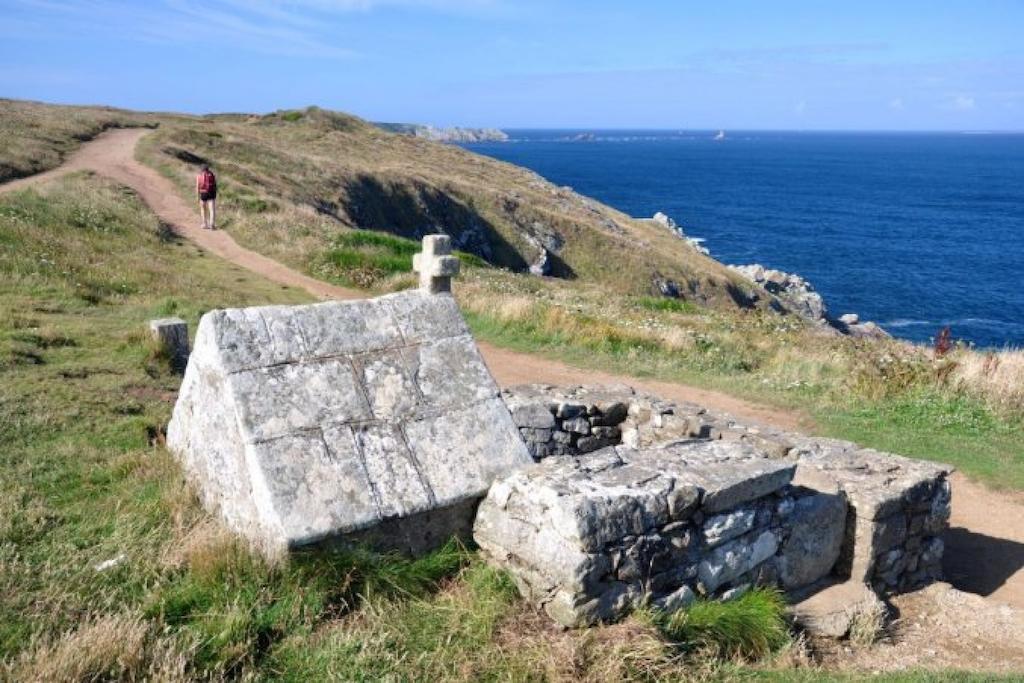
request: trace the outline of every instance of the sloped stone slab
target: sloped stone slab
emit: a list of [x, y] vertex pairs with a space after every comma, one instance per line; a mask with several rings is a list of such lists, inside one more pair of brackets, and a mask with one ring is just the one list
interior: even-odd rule
[[474, 507], [494, 479], [532, 461], [452, 297], [413, 291], [361, 301], [211, 311], [203, 317], [168, 432], [168, 444], [196, 483], [205, 505], [219, 511], [230, 526], [269, 554], [333, 539], [360, 539], [417, 553], [471, 527]]

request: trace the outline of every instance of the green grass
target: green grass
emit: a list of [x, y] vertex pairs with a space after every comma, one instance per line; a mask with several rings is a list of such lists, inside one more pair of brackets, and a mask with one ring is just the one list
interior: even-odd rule
[[526, 319], [508, 321], [486, 311], [464, 310], [464, 315], [475, 336], [504, 347], [526, 352], [557, 357], [580, 367], [607, 368], [633, 376], [693, 382], [709, 381], [714, 377], [747, 372], [756, 360], [742, 348], [728, 343], [698, 342], [691, 352], [669, 352], [653, 340], [586, 315], [567, 315], [542, 307], [536, 314]]
[[[340, 233], [334, 239], [332, 247], [318, 256], [309, 269], [319, 277], [349, 286], [370, 289], [379, 287], [384, 280], [397, 274], [412, 272], [412, 256], [422, 249], [419, 242], [385, 233], [365, 230], [352, 230]], [[463, 264], [469, 267], [486, 267], [486, 262], [471, 254], [456, 252]]]
[[979, 400], [965, 396], [944, 394], [933, 390], [915, 390], [899, 396], [873, 401], [860, 401], [839, 411], [820, 411], [818, 420], [826, 434], [854, 441], [863, 445], [919, 458], [947, 462], [968, 475], [998, 488], [1024, 490], [1024, 426], [1018, 418], [999, 416]]
[[699, 600], [686, 609], [667, 615], [655, 613], [652, 619], [671, 641], [688, 651], [699, 652], [723, 659], [761, 659], [778, 650], [791, 640], [785, 618], [785, 603], [780, 593], [767, 589], [754, 589], [732, 601]]
[[644, 309], [660, 312], [687, 313], [696, 313], [700, 311], [699, 307], [691, 302], [680, 299], [675, 299], [663, 297], [641, 297], [637, 299], [637, 305]]

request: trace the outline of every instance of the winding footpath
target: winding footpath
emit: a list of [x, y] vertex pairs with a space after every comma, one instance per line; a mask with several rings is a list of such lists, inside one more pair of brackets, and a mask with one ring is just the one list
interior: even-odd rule
[[[241, 246], [227, 232], [202, 230], [197, 207], [190, 206], [168, 179], [134, 159], [135, 144], [149, 131], [142, 129], [121, 129], [107, 132], [83, 145], [56, 169], [0, 185], [0, 194], [31, 187], [73, 171], [90, 170], [133, 189], [169, 229], [210, 253], [282, 285], [301, 288], [317, 299], [358, 299], [367, 296], [362, 292], [324, 283]], [[1024, 495], [991, 491], [959, 474], [953, 477], [953, 514], [947, 538], [946, 579], [962, 590], [1024, 608]], [[503, 386], [521, 383], [576, 384], [585, 383], [628, 384], [671, 400], [692, 402], [733, 415], [743, 421], [764, 424], [797, 431], [809, 424], [806, 415], [761, 405], [718, 392], [670, 382], [663, 382], [576, 368], [557, 361], [479, 343], [481, 351], [496, 380]]]

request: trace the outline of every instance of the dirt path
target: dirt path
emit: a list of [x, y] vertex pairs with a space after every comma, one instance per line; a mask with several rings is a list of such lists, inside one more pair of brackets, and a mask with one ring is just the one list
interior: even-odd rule
[[[57, 169], [0, 186], [0, 193], [21, 189], [78, 170], [91, 170], [134, 189], [163, 222], [207, 251], [280, 284], [304, 289], [318, 299], [362, 299], [365, 293], [321, 282], [240, 246], [226, 232], [201, 229], [197, 208], [184, 201], [170, 181], [134, 159], [134, 147], [147, 130], [126, 129], [108, 132], [83, 146]], [[1024, 496], [990, 491], [958, 474], [954, 478], [953, 517], [947, 539], [947, 579], [959, 589], [1024, 608]], [[479, 344], [489, 368], [502, 386], [528, 382], [556, 384], [601, 383], [625, 383], [672, 400], [694, 402], [745, 420], [795, 430], [808, 427], [808, 420], [799, 413], [759, 405], [721, 393], [674, 383], [642, 379], [576, 368], [553, 360]]]
[[145, 129], [119, 129], [106, 132], [92, 141], [84, 144], [58, 168], [38, 175], [17, 180], [0, 187], [0, 192], [12, 191], [49, 180], [71, 171], [91, 170], [134, 189], [159, 218], [175, 232], [215, 255], [261, 275], [274, 282], [303, 289], [320, 299], [343, 299], [364, 298], [362, 293], [333, 286], [297, 272], [275, 261], [238, 245], [229, 234], [222, 231], [209, 231], [202, 228], [197, 206], [190, 206], [179, 196], [171, 181], [152, 169], [139, 163], [134, 157], [136, 142], [149, 131]]

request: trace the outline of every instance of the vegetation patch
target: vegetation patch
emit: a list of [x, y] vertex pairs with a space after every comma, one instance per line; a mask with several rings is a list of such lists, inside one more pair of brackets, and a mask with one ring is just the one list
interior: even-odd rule
[[[349, 286], [367, 289], [378, 289], [386, 279], [398, 274], [412, 272], [412, 256], [421, 250], [420, 242], [386, 233], [364, 230], [352, 230], [343, 232], [336, 236], [330, 249], [320, 255], [310, 269], [319, 277]], [[456, 252], [466, 267], [480, 267], [488, 265], [478, 257], [461, 252]]]
[[714, 658], [754, 660], [764, 658], [790, 641], [790, 636], [785, 618], [785, 603], [780, 593], [769, 589], [754, 589], [731, 601], [699, 600], [687, 608], [668, 615], [655, 612], [651, 618], [668, 637], [686, 651], [703, 653]]
[[636, 300], [639, 307], [648, 310], [662, 312], [685, 313], [698, 313], [700, 309], [693, 303], [682, 299], [663, 297], [641, 297]]

